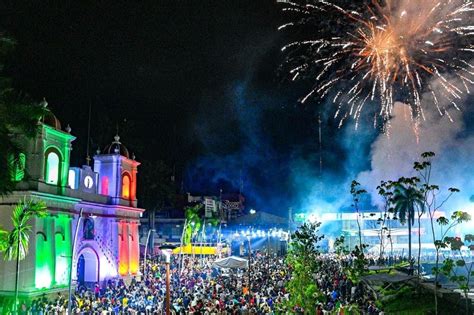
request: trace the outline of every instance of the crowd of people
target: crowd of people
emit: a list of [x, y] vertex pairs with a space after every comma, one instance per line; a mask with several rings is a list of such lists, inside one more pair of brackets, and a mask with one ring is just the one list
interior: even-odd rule
[[318, 287], [325, 296], [324, 303], [319, 303], [316, 314], [333, 313], [338, 310], [340, 314], [352, 307], [365, 310], [367, 315], [378, 315], [382, 313], [376, 306], [374, 301], [366, 290], [362, 282], [356, 284], [348, 277], [344, 271], [345, 267], [352, 263], [352, 256], [340, 257], [333, 254], [326, 254], [321, 256], [320, 261], [320, 267], [318, 273], [314, 276]]
[[[285, 289], [285, 285], [289, 276], [284, 265], [284, 258], [256, 253], [252, 258], [252, 262], [249, 270], [229, 270], [223, 271], [213, 267], [214, 257], [199, 257], [185, 256], [181, 268], [178, 258], [171, 263], [171, 314], [273, 314], [276, 307], [289, 297]], [[166, 293], [165, 267], [161, 260], [158, 258], [146, 261], [146, 270], [142, 270], [143, 277], [139, 280], [133, 278], [129, 284], [120, 279], [108, 281], [102, 288], [98, 283], [93, 288], [81, 286], [74, 293], [72, 310], [73, 314], [164, 314], [165, 309]], [[52, 297], [44, 296], [33, 301], [31, 305], [21, 304], [21, 314], [65, 314], [68, 301], [62, 294]]]
[[[224, 270], [213, 267], [214, 257], [200, 257], [184, 256], [182, 260], [174, 259], [170, 265], [171, 307], [171, 314], [307, 314], [309, 310], [304, 310], [297, 307], [291, 309], [285, 308], [290, 295], [284, 288], [291, 274], [291, 267], [285, 263], [284, 257], [266, 255], [258, 252], [252, 255], [250, 268], [243, 270]], [[79, 286], [73, 295], [72, 314], [165, 314], [166, 294], [165, 264], [158, 257], [147, 261], [145, 265], [140, 279], [132, 279], [130, 283], [125, 283], [122, 279], [110, 280], [101, 286], [97, 283], [92, 287]], [[351, 263], [349, 259], [345, 260], [328, 254], [321, 256], [321, 267], [314, 277], [315, 283], [324, 296], [311, 314], [345, 314], [349, 314], [350, 306], [356, 305], [359, 310], [363, 308], [366, 314], [377, 315], [381, 313], [367, 295], [363, 286], [354, 284], [343, 272], [344, 265]], [[61, 294], [51, 297], [44, 296], [33, 301], [30, 305], [22, 304], [19, 314], [66, 314], [68, 299]]]

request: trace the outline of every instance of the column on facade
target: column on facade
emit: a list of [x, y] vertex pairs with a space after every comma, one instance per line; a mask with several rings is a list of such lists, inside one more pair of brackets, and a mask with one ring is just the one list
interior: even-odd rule
[[54, 233], [54, 218], [47, 216], [47, 217], [37, 219], [36, 247], [35, 268], [35, 287], [38, 289], [45, 288], [49, 288], [53, 285], [55, 269], [54, 248], [54, 242], [55, 238]]
[[132, 206], [136, 207], [136, 202], [137, 198], [136, 196], [137, 178], [137, 171], [136, 167], [133, 167], [131, 173], [131, 193], [130, 197], [131, 203]]
[[119, 273], [121, 276], [125, 276], [129, 274], [130, 265], [129, 240], [129, 226], [128, 222], [124, 221], [120, 221], [118, 224], [118, 241], [119, 263]]
[[130, 223], [129, 224], [129, 235], [130, 243], [129, 241], [130, 251], [129, 249], [130, 257], [130, 274], [135, 275], [138, 273], [139, 269], [139, 244], [138, 239], [139, 241], [138, 228], [138, 222], [132, 222]]
[[64, 286], [68, 284], [70, 266], [71, 262], [72, 242], [72, 233], [71, 229], [72, 221], [72, 216], [65, 214], [58, 214], [58, 215], [55, 221], [55, 284], [59, 286]]

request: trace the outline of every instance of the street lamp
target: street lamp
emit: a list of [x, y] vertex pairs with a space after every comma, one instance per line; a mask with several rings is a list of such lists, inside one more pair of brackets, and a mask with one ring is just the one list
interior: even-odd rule
[[166, 315], [170, 315], [170, 259], [172, 254], [172, 250], [177, 247], [176, 246], [169, 244], [165, 244], [160, 246], [160, 249], [165, 256], [166, 272]]
[[267, 238], [266, 236], [267, 240], [266, 238], [267, 242], [266, 242], [267, 244], [267, 262], [270, 256], [270, 234], [271, 228], [269, 231], [268, 230], [266, 234]]
[[68, 289], [69, 293], [68, 302], [68, 310], [67, 314], [72, 314], [72, 270], [74, 259], [75, 250], [78, 233], [81, 219], [83, 214], [83, 208], [81, 208], [76, 226], [72, 245], [72, 249], [70, 265], [69, 272], [69, 278]]
[[146, 273], [147, 269], [146, 266], [147, 252], [149, 241], [150, 235], [151, 237], [152, 232], [155, 232], [155, 229], [150, 229], [148, 232], [148, 233], [145, 246], [144, 255], [144, 265], [143, 263], [144, 269], [144, 278], [146, 281], [147, 271]]

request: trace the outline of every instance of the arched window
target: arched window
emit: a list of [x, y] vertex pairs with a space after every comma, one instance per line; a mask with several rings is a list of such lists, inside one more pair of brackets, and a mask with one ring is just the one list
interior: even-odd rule
[[94, 238], [94, 222], [92, 218], [87, 218], [84, 220], [83, 231], [83, 238], [87, 240], [93, 240]]
[[122, 198], [127, 199], [131, 198], [130, 197], [130, 177], [128, 174], [124, 174], [122, 177]]
[[101, 180], [101, 194], [104, 195], [108, 195], [109, 191], [109, 180], [107, 176], [103, 176]]
[[46, 161], [46, 182], [49, 184], [58, 184], [59, 178], [59, 155], [55, 152], [52, 151], [47, 154]]

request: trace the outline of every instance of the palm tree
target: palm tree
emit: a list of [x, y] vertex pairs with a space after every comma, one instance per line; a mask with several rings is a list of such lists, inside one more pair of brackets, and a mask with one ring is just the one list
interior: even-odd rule
[[186, 245], [193, 242], [192, 241], [193, 237], [200, 231], [202, 225], [201, 210], [202, 206], [203, 205], [199, 204], [198, 205], [190, 207], [187, 208], [185, 214], [186, 219], [187, 223], [186, 228], [185, 235], [183, 243]]
[[47, 214], [46, 206], [42, 201], [37, 202], [25, 199], [18, 202], [14, 209], [11, 217], [13, 228], [7, 235], [4, 246], [5, 251], [4, 255], [4, 259], [9, 261], [16, 260], [16, 270], [15, 293], [15, 302], [14, 309], [17, 310], [18, 304], [18, 291], [19, 281], [20, 261], [26, 257], [29, 247], [29, 234], [32, 228], [28, 223], [28, 222], [32, 216], [41, 217], [45, 217]]
[[[180, 243], [180, 273], [182, 270], [184, 256], [182, 252], [183, 246], [191, 243], [192, 247], [192, 241], [193, 237], [197, 234], [202, 224], [201, 215], [201, 211], [202, 205], [197, 203], [197, 205], [185, 208], [185, 222]], [[194, 253], [194, 248], [193, 251]]]
[[410, 265], [410, 274], [413, 270], [413, 266], [411, 250], [411, 246], [412, 242], [411, 237], [411, 230], [414, 223], [414, 219], [417, 206], [418, 207], [422, 208], [424, 203], [423, 194], [413, 186], [411, 185], [406, 186], [400, 183], [396, 187], [394, 191], [393, 196], [394, 214], [399, 216], [400, 223], [404, 224], [408, 222], [408, 243], [409, 241], [408, 257]]
[[4, 230], [5, 229], [0, 228], [0, 252], [5, 252], [5, 251], [7, 247], [8, 241], [8, 231]]

